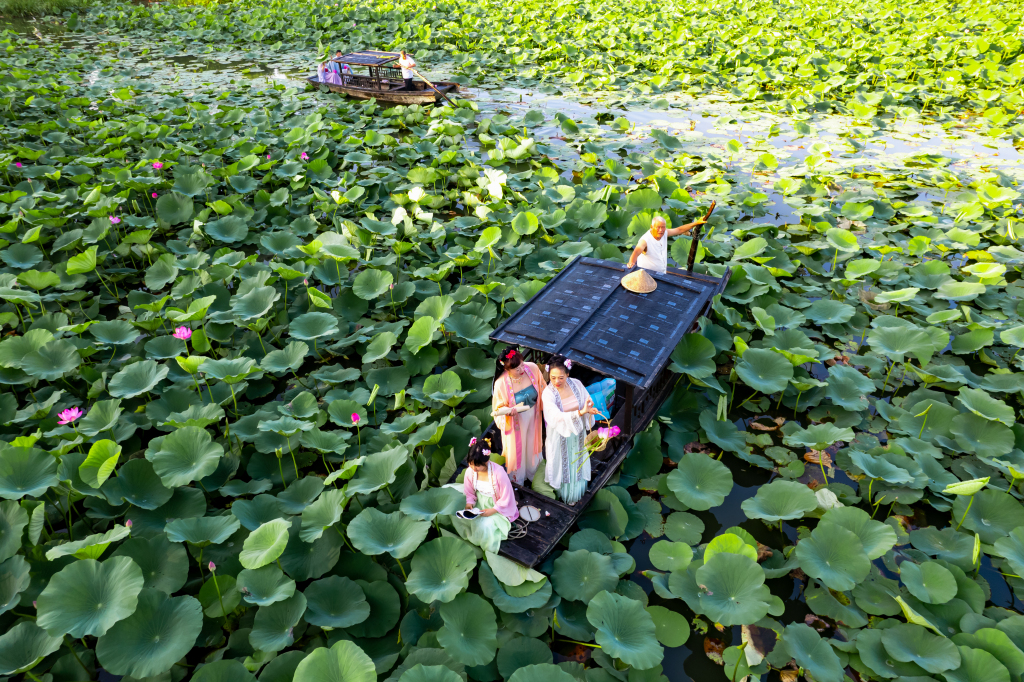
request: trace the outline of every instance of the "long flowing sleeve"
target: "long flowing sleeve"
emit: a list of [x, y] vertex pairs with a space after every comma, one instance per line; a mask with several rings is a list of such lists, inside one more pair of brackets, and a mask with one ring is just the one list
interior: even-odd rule
[[515, 521], [519, 516], [518, 508], [516, 502], [512, 485], [510, 480], [504, 468], [499, 466], [492, 466], [490, 469], [491, 480], [495, 493], [495, 509], [510, 521]]
[[475, 506], [476, 500], [477, 498], [475, 488], [476, 474], [472, 468], [467, 468], [464, 478], [463, 488], [467, 505]]
[[[501, 375], [494, 383], [492, 390], [492, 412], [504, 407], [512, 407], [507, 402], [503, 384], [505, 375]], [[512, 419], [512, 415], [498, 415], [494, 417], [495, 423], [501, 432], [506, 433], [510, 432], [513, 428]]]
[[565, 439], [580, 432], [578, 426], [584, 422], [573, 419], [574, 415], [578, 416], [577, 411], [563, 412], [558, 406], [552, 391], [557, 390], [551, 384], [546, 388], [543, 403], [544, 418], [547, 428]]

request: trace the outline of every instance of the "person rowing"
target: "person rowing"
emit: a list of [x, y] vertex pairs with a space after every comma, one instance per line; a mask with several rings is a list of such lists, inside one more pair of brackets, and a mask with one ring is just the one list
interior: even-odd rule
[[401, 75], [404, 81], [404, 85], [398, 90], [407, 91], [411, 91], [416, 89], [413, 85], [414, 70], [416, 63], [411, 56], [407, 54], [405, 50], [401, 50], [398, 62], [401, 71]]
[[630, 269], [638, 265], [642, 268], [661, 273], [666, 273], [668, 256], [667, 238], [687, 234], [695, 227], [706, 223], [707, 216], [691, 223], [676, 228], [668, 229], [665, 219], [660, 216], [655, 216], [651, 222], [651, 228], [640, 239], [629, 260], [628, 265]]

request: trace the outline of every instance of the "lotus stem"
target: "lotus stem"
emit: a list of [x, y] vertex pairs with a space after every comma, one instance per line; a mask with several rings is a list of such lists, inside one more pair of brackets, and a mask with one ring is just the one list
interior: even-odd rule
[[336, 531], [341, 537], [346, 545], [354, 554], [358, 554], [349, 542], [349, 541], [345, 534], [335, 526], [333, 526]]
[[558, 641], [566, 642], [598, 649], [604, 648], [600, 645], [593, 644], [585, 642], [581, 642], [576, 640], [567, 639], [563, 639]]
[[279, 466], [279, 472], [281, 476], [283, 485], [285, 490], [287, 490], [287, 483], [283, 474], [283, 467], [281, 463], [282, 455], [281, 449], [279, 447], [276, 452]]
[[[739, 667], [740, 661], [738, 657], [732, 675], [731, 682], [736, 682], [736, 677]], [[738, 647], [740, 655], [742, 655], [744, 650], [748, 643], [748, 641], [743, 641], [741, 645]]]
[[227, 616], [227, 612], [224, 606], [222, 598], [222, 594], [220, 590], [216, 575], [215, 570], [211, 570], [211, 574], [214, 585], [218, 595], [218, 599], [222, 610], [222, 614], [226, 622]]
[[889, 379], [893, 368], [894, 368], [896, 364], [894, 361], [890, 366], [888, 372], [887, 372], [885, 381], [882, 388], [883, 394], [886, 389], [887, 385]]
[[233, 385], [229, 383], [229, 388], [231, 391], [234, 408], [234, 413], [237, 420], [238, 418], [238, 412], [237, 401], [235, 393], [233, 389]]
[[799, 401], [803, 391], [799, 391], [796, 400], [794, 408], [794, 418], [796, 417]]
[[300, 476], [294, 452], [290, 441], [290, 437], [287, 437], [288, 444], [290, 453], [295, 471], [297, 480], [298, 480]]
[[969, 502], [967, 507], [962, 517], [954, 530], [959, 530], [966, 517], [966, 516], [970, 509], [973, 502], [973, 494], [969, 498]]
[[385, 483], [385, 488], [390, 497], [393, 503], [395, 499], [391, 491], [390, 490], [389, 484]]
[[396, 562], [398, 565], [402, 573], [403, 577], [407, 582], [408, 578], [408, 577], [404, 568], [404, 567], [401, 562], [397, 557], [394, 557]]

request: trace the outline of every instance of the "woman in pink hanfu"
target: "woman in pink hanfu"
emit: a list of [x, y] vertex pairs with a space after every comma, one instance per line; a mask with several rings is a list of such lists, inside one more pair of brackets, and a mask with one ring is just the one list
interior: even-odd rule
[[460, 536], [488, 552], [498, 553], [501, 542], [507, 539], [511, 525], [519, 516], [512, 486], [505, 471], [489, 459], [489, 452], [478, 447], [470, 450], [463, 488], [466, 499], [466, 510], [477, 509], [481, 514], [474, 519], [463, 519], [453, 515], [453, 523]]
[[517, 347], [511, 347], [500, 355], [496, 362], [499, 374], [494, 384], [492, 399], [493, 416], [502, 438], [502, 453], [505, 458], [505, 467], [512, 482], [521, 485], [528, 479], [532, 480], [537, 469], [543, 446], [541, 397], [546, 386], [542, 370], [534, 363], [525, 362], [521, 353]]

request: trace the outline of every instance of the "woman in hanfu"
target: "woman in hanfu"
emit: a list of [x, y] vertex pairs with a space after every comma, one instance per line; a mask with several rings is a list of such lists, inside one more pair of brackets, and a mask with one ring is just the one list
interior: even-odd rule
[[507, 539], [511, 525], [519, 516], [511, 483], [504, 469], [490, 460], [490, 451], [483, 448], [481, 444], [471, 448], [462, 488], [466, 497], [466, 510], [477, 509], [480, 514], [470, 519], [453, 516], [453, 523], [459, 535], [469, 542], [489, 552], [497, 553], [503, 540]]
[[545, 481], [557, 490], [562, 501], [570, 505], [576, 504], [585, 494], [591, 475], [590, 457], [585, 444], [587, 433], [594, 424], [594, 415], [599, 413], [593, 404], [586, 389], [579, 380], [570, 378], [571, 360], [555, 355], [548, 366], [550, 382], [542, 397], [544, 418], [547, 428], [545, 451], [546, 462]]
[[543, 439], [541, 419], [542, 399], [546, 384], [540, 368], [534, 363], [525, 362], [521, 353], [517, 347], [511, 347], [500, 355], [496, 361], [498, 376], [493, 386], [492, 403], [492, 413], [502, 438], [502, 454], [505, 458], [505, 467], [510, 478], [515, 483], [521, 485], [528, 479], [532, 480], [537, 469], [543, 448]]

